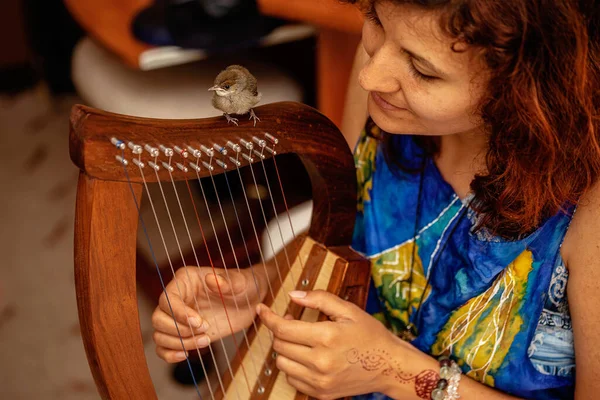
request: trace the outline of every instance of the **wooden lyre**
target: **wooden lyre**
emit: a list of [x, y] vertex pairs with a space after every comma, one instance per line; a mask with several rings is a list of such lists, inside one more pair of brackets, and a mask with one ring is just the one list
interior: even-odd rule
[[[249, 121], [241, 121], [239, 126], [230, 125], [222, 118], [183, 120], [162, 120], [118, 115], [79, 105], [74, 107], [71, 114], [70, 147], [71, 159], [80, 169], [77, 197], [75, 228], [75, 276], [80, 325], [90, 367], [101, 396], [106, 399], [154, 399], [156, 394], [146, 363], [140, 330], [136, 292], [136, 235], [139, 221], [139, 204], [146, 182], [173, 182], [179, 180], [196, 180], [233, 169], [249, 164], [277, 154], [294, 153], [300, 158], [310, 177], [313, 195], [313, 213], [308, 235], [297, 238], [288, 248], [293, 260], [289, 268], [281, 268], [282, 281], [264, 301], [268, 306], [282, 305], [297, 319], [315, 321], [327, 318], [312, 310], [304, 310], [290, 303], [286, 292], [295, 288], [300, 290], [325, 289], [361, 306], [365, 305], [369, 279], [369, 263], [349, 248], [355, 217], [356, 182], [353, 158], [341, 133], [329, 119], [310, 107], [292, 101], [261, 106], [255, 109], [260, 121], [255, 126]], [[231, 369], [223, 373], [222, 384], [214, 384], [209, 397], [217, 399], [306, 399], [306, 395], [296, 392], [276, 369], [268, 330], [257, 321], [245, 331], [246, 340], [240, 341], [239, 352], [231, 358]], [[259, 361], [258, 368], [250, 366], [249, 356]], [[228, 157], [214, 150], [230, 148]], [[247, 152], [247, 156], [237, 157], [237, 151]], [[256, 346], [259, 337], [267, 346]]]

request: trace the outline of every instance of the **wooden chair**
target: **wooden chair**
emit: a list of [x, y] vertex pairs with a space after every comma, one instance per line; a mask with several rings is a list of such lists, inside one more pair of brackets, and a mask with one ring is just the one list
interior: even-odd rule
[[[72, 160], [81, 170], [78, 188], [75, 235], [75, 271], [77, 296], [82, 334], [90, 366], [101, 396], [107, 399], [153, 399], [156, 395], [145, 361], [139, 324], [136, 294], [136, 239], [139, 223], [145, 228], [147, 224], [138, 213], [140, 200], [148, 182], [160, 181], [167, 186], [177, 181], [197, 181], [228, 170], [237, 170], [236, 161], [243, 160], [246, 168], [259, 170], [264, 158], [286, 153], [295, 154], [300, 158], [311, 180], [314, 206], [311, 225], [307, 235], [298, 238], [269, 262], [284, 265], [284, 258], [292, 262], [280, 269], [281, 283], [275, 282], [264, 302], [276, 309], [284, 309], [298, 319], [314, 322], [325, 317], [312, 310], [303, 310], [289, 301], [286, 292], [298, 288], [305, 290], [325, 289], [362, 306], [366, 300], [369, 278], [368, 262], [349, 248], [355, 214], [356, 185], [353, 158], [342, 135], [332, 122], [314, 109], [297, 103], [286, 102], [262, 106], [255, 109], [262, 121], [256, 126], [244, 121], [238, 127], [229, 125], [221, 118], [189, 120], [158, 120], [117, 115], [83, 106], [74, 106], [71, 117], [70, 152]], [[300, 399], [307, 398], [290, 387], [273, 366], [273, 350], [257, 345], [257, 341], [269, 340], [268, 330], [256, 320], [256, 328], [243, 331], [247, 338], [231, 361], [231, 372], [223, 374], [223, 385], [210, 390], [212, 398], [238, 398], [232, 394], [235, 389], [240, 398]], [[249, 368], [249, 358], [261, 360], [260, 371]], [[213, 152], [230, 148], [229, 155]], [[185, 148], [194, 157], [184, 159]]]

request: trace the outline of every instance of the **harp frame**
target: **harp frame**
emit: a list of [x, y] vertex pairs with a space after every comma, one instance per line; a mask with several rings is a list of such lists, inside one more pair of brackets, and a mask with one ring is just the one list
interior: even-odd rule
[[[134, 117], [111, 113], [80, 105], [73, 106], [70, 121], [70, 158], [80, 170], [77, 192], [75, 229], [75, 277], [78, 308], [82, 337], [91, 370], [101, 397], [105, 399], [157, 399], [145, 358], [140, 329], [136, 291], [136, 241], [139, 215], [132, 194], [139, 199], [142, 194], [141, 176], [132, 173], [127, 180], [123, 172], [123, 165], [114, 159], [119, 152], [110, 140], [113, 136], [126, 143], [179, 146], [218, 143], [223, 146], [228, 140], [236, 142], [241, 138], [248, 140], [268, 132], [278, 137], [277, 154], [296, 153], [303, 163], [310, 178], [313, 194], [313, 213], [308, 235], [325, 250], [338, 256], [326, 290], [364, 307], [366, 301], [369, 279], [368, 262], [349, 248], [354, 224], [356, 201], [356, 182], [353, 158], [341, 133], [331, 121], [313, 108], [295, 102], [281, 102], [254, 108], [261, 120], [255, 127], [249, 122], [240, 122], [240, 126], [229, 125], [221, 118], [170, 120]], [[195, 179], [176, 169], [172, 173], [174, 180]], [[158, 173], [160, 181], [170, 181], [171, 177], [163, 167]], [[147, 167], [145, 178], [147, 182], [156, 181], [156, 174]], [[209, 176], [205, 168], [199, 172], [200, 177]], [[299, 392], [295, 399], [308, 398]]]

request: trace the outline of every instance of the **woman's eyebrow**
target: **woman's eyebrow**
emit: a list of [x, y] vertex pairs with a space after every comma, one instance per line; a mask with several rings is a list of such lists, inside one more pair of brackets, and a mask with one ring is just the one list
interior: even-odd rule
[[430, 70], [435, 73], [442, 76], [447, 76], [447, 74], [446, 74], [434, 66], [430, 61], [425, 58], [414, 53], [413, 52], [406, 49], [403, 49], [404, 52]]

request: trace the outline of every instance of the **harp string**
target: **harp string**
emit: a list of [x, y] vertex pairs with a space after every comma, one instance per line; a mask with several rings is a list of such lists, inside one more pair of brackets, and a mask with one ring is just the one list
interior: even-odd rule
[[[169, 308], [170, 313], [173, 318], [183, 351], [186, 351], [180, 332], [179, 325], [176, 321], [170, 298], [167, 292], [166, 287], [156, 257], [147, 229], [145, 222], [141, 213], [139, 203], [135, 195], [127, 169], [127, 165], [124, 161], [124, 144], [118, 140], [118, 146], [123, 145], [122, 150], [121, 158], [124, 171], [136, 208], [143, 231], [149, 246], [150, 251], [161, 285], [164, 294]], [[192, 367], [189, 358], [186, 358], [187, 364], [197, 393], [202, 400], [203, 398], [194, 375]], [[144, 185], [147, 191], [147, 186], [144, 179]], [[141, 173], [141, 166], [140, 171]]]
[[[265, 210], [261, 200], [259, 203], [265, 227], [265, 232], [267, 236], [272, 255], [272, 259], [275, 265], [280, 284], [281, 291], [285, 294], [283, 295], [287, 301], [288, 296], [281, 273], [278, 260], [277, 259], [271, 235], [269, 229]], [[254, 171], [254, 164], [249, 161], [249, 167], [257, 196], [260, 193], [256, 177]], [[272, 307], [274, 312], [282, 316], [285, 314], [286, 308], [285, 303], [283, 311], [277, 310], [277, 296], [272, 295], [273, 302]], [[266, 362], [267, 370], [272, 371], [272, 363], [275, 361], [271, 358], [267, 358]], [[249, 151], [248, 158], [252, 159], [253, 146], [247, 146]], [[274, 340], [273, 334], [269, 329], [269, 336], [272, 344]], [[261, 150], [260, 154], [257, 151], [257, 156], [262, 160], [264, 156]], [[261, 247], [261, 243], [259, 241], [259, 248]], [[263, 259], [263, 265], [265, 265], [264, 257]], [[263, 257], [262, 250], [261, 252], [261, 257]], [[264, 150], [264, 148], [260, 149]]]
[[[169, 169], [169, 174], [173, 188], [188, 237], [196, 265], [200, 278], [201, 284], [204, 290], [209, 306], [210, 314], [215, 315], [211, 297], [200, 269], [200, 264], [185, 216], [183, 209], [171, 171]], [[211, 344], [208, 346], [215, 369], [215, 370], [220, 387], [223, 393], [225, 393], [225, 389], [222, 381], [218, 363], [217, 361]], [[199, 218], [192, 193], [188, 181], [185, 180], [186, 185], [188, 190], [196, 218], [197, 219], [203, 240], [207, 246], [202, 225]], [[224, 352], [227, 359], [226, 350], [220, 328], [218, 324], [214, 324]], [[204, 373], [210, 391], [210, 378], [206, 371]], [[196, 297], [194, 296], [197, 312], [201, 314], [199, 305]], [[188, 281], [192, 282], [186, 267], [186, 274]], [[212, 266], [212, 259], [209, 252], [208, 254], [209, 260]], [[186, 171], [187, 167], [183, 166], [182, 170]], [[214, 399], [214, 394], [211, 389], [211, 395]], [[184, 260], [184, 265], [186, 264]]]
[[[193, 290], [191, 279], [183, 253], [176, 229], [173, 220], [168, 202], [166, 198], [165, 193], [158, 175], [158, 171], [153, 167], [157, 180], [158, 184], [172, 230], [173, 234], [184, 268], [185, 273], [191, 289], [193, 299], [196, 307], [196, 311], [201, 314], [195, 290]], [[164, 166], [169, 174], [173, 187], [174, 193], [181, 209], [179, 198], [173, 179], [171, 172], [171, 165], [172, 157], [168, 155], [168, 162]], [[207, 371], [199, 349], [196, 348], [203, 372], [205, 377], [208, 377]], [[186, 315], [194, 343], [196, 342], [196, 336], [189, 320], [189, 317], [186, 311]], [[167, 256], [172, 269], [178, 290], [183, 301], [184, 299], [181, 295], [178, 282], [169, 256]], [[213, 390], [209, 379], [206, 379], [209, 390], [212, 398], [214, 398]], [[156, 156], [154, 162], [156, 166], [158, 156]], [[181, 210], [183, 219], [185, 224], [185, 216], [183, 216], [183, 211]], [[162, 229], [158, 225], [159, 230]], [[163, 236], [161, 231], [161, 238]], [[167, 249], [165, 243], [165, 250]], [[217, 365], [214, 366], [218, 369]], [[139, 160], [141, 162], [141, 156]]]
[[[269, 275], [267, 270], [266, 261], [263, 253], [261, 243], [257, 231], [249, 202], [245, 188], [245, 186], [238, 163], [236, 167], [237, 172], [240, 182], [243, 195], [246, 205], [253, 230], [254, 235], [259, 253], [261, 262], [263, 266], [265, 272], [265, 276], [268, 278]], [[271, 296], [274, 302], [275, 297], [273, 289], [271, 284], [270, 279], [267, 279], [267, 283]], [[251, 262], [251, 269], [254, 268]], [[257, 288], [259, 292], [259, 294], [261, 289]], [[251, 156], [249, 160], [252, 160]], [[272, 335], [272, 332], [268, 332]], [[254, 275], [254, 270], [252, 269]], [[261, 201], [259, 198], [259, 202]]]
[[[183, 302], [184, 298], [180, 285], [179, 281], [176, 276], [172, 261], [168, 250], [161, 226], [159, 221], [151, 194], [148, 188], [146, 180], [141, 167], [139, 166], [141, 175], [145, 189], [157, 226], [158, 230], [165, 252], [176, 286], [177, 291], [179, 296]], [[184, 309], [188, 323], [188, 327], [192, 333], [192, 336], [195, 342], [195, 336], [194, 331], [189, 320], [189, 315], [187, 314], [187, 310]], [[196, 349], [199, 357], [200, 355], [199, 349]], [[156, 164], [156, 157], [154, 164]], [[184, 348], [183, 351], [187, 352]]]
[[[226, 234], [231, 248], [237, 272], [241, 274], [241, 271], [229, 230], [216, 185], [213, 174], [212, 169], [209, 169], [209, 172], [213, 188], [224, 225]], [[260, 371], [256, 366], [253, 352], [248, 352], [260, 387], [262, 387], [260, 380]], [[253, 314], [252, 306], [251, 306], [247, 290], [243, 292], [247, 303], [249, 313]], [[248, 349], [250, 349], [250, 342], [248, 338], [246, 329], [244, 327], [242, 331]], [[238, 356], [240, 359], [240, 366], [242, 369], [247, 380], [246, 372], [241, 359], [241, 354], [237, 346]], [[211, 155], [209, 163], [209, 166], [212, 166], [212, 161], [213, 157]], [[248, 385], [249, 392], [252, 393], [252, 388]], [[256, 330], [256, 325], [253, 318], [253, 324]], [[223, 258], [223, 264], [226, 269], [225, 262]], [[234, 211], [235, 209], [235, 202], [233, 202]], [[235, 295], [231, 297], [235, 300]], [[233, 284], [231, 288], [233, 293]], [[235, 303], [237, 309], [237, 301]], [[237, 310], [239, 315], [239, 307]], [[233, 196], [231, 194], [232, 199], [233, 201]], [[226, 167], [226, 164], [222, 165]], [[238, 225], [239, 223], [239, 217], [238, 219]], [[236, 215], [237, 217], [237, 210]]]
[[[260, 159], [270, 199], [281, 240], [282, 249], [283, 249], [291, 280], [295, 287], [296, 281], [292, 269], [287, 249], [279, 221], [277, 212], [272, 192], [270, 187], [269, 180], [264, 162], [264, 150], [266, 146], [265, 141], [255, 137], [255, 142], [260, 146], [261, 152], [255, 152], [256, 156]], [[261, 201], [259, 202], [264, 222], [266, 229], [265, 229], [275, 265], [281, 286], [281, 290], [284, 294], [286, 301], [283, 312], [279, 312], [275, 309], [277, 305], [276, 298], [273, 294], [273, 307], [274, 311], [282, 316], [287, 312], [287, 302], [288, 296], [277, 259], [271, 234], [268, 225], [265, 211]], [[257, 181], [253, 168], [254, 164], [250, 163], [249, 167], [257, 195], [259, 192]], [[272, 371], [275, 360], [270, 357], [265, 361], [267, 371]], [[269, 329], [269, 334], [272, 346], [274, 338], [272, 333]], [[265, 265], [264, 257], [262, 250], [260, 250], [261, 259]], [[242, 181], [242, 177], [238, 167], [239, 180]], [[249, 157], [251, 160], [252, 149], [249, 149]], [[273, 150], [273, 160], [277, 154]], [[304, 264], [301, 262], [301, 269], [304, 270]], [[300, 251], [298, 251], [298, 257], [301, 261]], [[259, 243], [259, 249], [262, 249], [259, 241]], [[258, 237], [256, 234], [256, 239], [258, 243]], [[246, 195], [244, 189], [244, 196]]]
[[[188, 180], [185, 180], [192, 205], [205, 247], [209, 261], [215, 280], [217, 288], [228, 322], [229, 318], [224, 298], [219, 282], [213, 260], [206, 238], [204, 231], [190, 186]], [[227, 365], [227, 367], [232, 377], [234, 376], [229, 360], [229, 358], [218, 323], [215, 322], [215, 326], [217, 330]], [[211, 313], [215, 315], [214, 309], [205, 282], [203, 282]], [[215, 360], [217, 378], [218, 376], [221, 385], [223, 395], [226, 391], [222, 383], [218, 366]], [[196, 174], [197, 179], [201, 184], [198, 171]], [[199, 262], [196, 257], [197, 268], [200, 270]], [[236, 393], [239, 400], [239, 392], [236, 386]], [[203, 197], [207, 208], [207, 212], [209, 212], [205, 197]], [[233, 330], [230, 321], [229, 324], [233, 336]], [[214, 234], [216, 239], [216, 231]], [[188, 163], [189, 166], [192, 163]]]
[[[283, 200], [290, 227], [294, 241], [298, 238], [297, 237], [293, 225], [286, 198], [282, 182], [277, 165], [276, 157], [274, 155], [273, 159], [274, 167], [276, 172], [277, 180], [278, 181]], [[304, 266], [305, 266], [304, 262], [300, 253], [298, 253], [298, 258], [301, 265], [301, 269], [304, 270]], [[276, 155], [275, 148], [277, 141], [274, 139], [272, 139], [273, 145], [273, 151]]]
[[[278, 229], [281, 241], [282, 248], [283, 250], [288, 268], [288, 271], [291, 277], [293, 282], [296, 282], [293, 273], [285, 242], [279, 221], [279, 218], [275, 204], [265, 165], [264, 160], [263, 154], [265, 146], [261, 146], [261, 155], [260, 159], [265, 178], [266, 183], [274, 214], [274, 218], [276, 222]], [[276, 157], [274, 155], [273, 159]]]
[[[275, 310], [275, 300], [276, 298], [269, 278], [269, 274], [266, 266], [266, 262], [262, 248], [261, 242], [259, 238], [246, 191], [245, 186], [238, 163], [235, 163], [236, 169], [243, 195], [251, 222], [251, 224], [259, 253], [261, 262], [265, 271], [265, 275], [267, 278], [267, 283], [273, 302], [273, 307]], [[258, 329], [255, 324], [256, 333], [256, 337], [259, 341], [262, 354], [267, 354], [262, 346], [262, 342], [258, 333]], [[272, 359], [268, 358], [266, 362], [267, 364], [267, 370], [271, 371], [272, 369], [271, 362], [272, 364]], [[271, 344], [272, 346], [273, 338], [273, 334], [269, 329], [268, 332]], [[249, 148], [250, 153], [247, 157], [250, 164], [252, 164], [251, 150], [251, 146]], [[255, 268], [250, 261], [250, 268]], [[238, 160], [239, 152], [236, 156], [236, 161]], [[263, 201], [259, 198], [259, 204]], [[258, 189], [256, 186], [257, 194], [258, 196]], [[283, 282], [281, 287], [283, 288]]]
[[[225, 272], [226, 278], [229, 282], [232, 292], [233, 290], [233, 285], [225, 261], [223, 253], [215, 227], [213, 218], [207, 200], [204, 186], [197, 170], [196, 169], [196, 174], [211, 226], [213, 230], [215, 239], [220, 256], [223, 264], [223, 268]], [[240, 347], [235, 336], [229, 313], [220, 289], [219, 289], [224, 310], [230, 330], [238, 358], [249, 392], [252, 392], [244, 366], [240, 351]], [[231, 297], [236, 309], [239, 315], [239, 306], [234, 294]], [[213, 166], [209, 163], [207, 168], [209, 171], [214, 186], [214, 179], [212, 173]], [[227, 356], [226, 357], [228, 367], [233, 380], [234, 374]], [[213, 272], [215, 275], [215, 280], [218, 286], [217, 274], [213, 265]], [[196, 165], [200, 165], [200, 157], [198, 156], [196, 161]], [[247, 342], [246, 330], [242, 329], [245, 338]], [[223, 215], [225, 226], [227, 225]], [[212, 156], [210, 160], [212, 163]], [[223, 216], [222, 209], [221, 212]]]
[[[228, 177], [227, 172], [224, 175], [229, 194], [230, 199], [232, 203], [234, 212], [242, 240], [242, 241], [247, 258], [249, 267], [252, 275], [257, 292], [256, 291], [257, 295], [260, 295], [260, 290], [257, 278], [254, 269], [247, 245], [244, 239], [244, 236], [239, 216]], [[256, 323], [256, 319], [254, 317], [252, 320], [252, 324], [256, 333], [256, 340], [257, 338], [261, 352], [265, 352], [264, 351], [263, 343], [258, 334], [258, 327]], [[248, 297], [246, 292], [246, 299], [248, 303], [249, 312], [253, 313]], [[260, 375], [259, 371], [256, 371], [259, 385], [262, 387], [262, 384], [260, 380]], [[239, 153], [236, 152], [236, 164], [235, 162], [236, 168], [239, 164], [238, 157], [239, 159]], [[249, 202], [245, 199], [247, 204]], [[253, 225], [253, 229], [256, 230], [254, 226]], [[251, 214], [251, 211], [248, 212]], [[245, 190], [244, 195], [245, 197]]]
[[[244, 362], [241, 358], [240, 347], [235, 337], [233, 327], [225, 300], [221, 289], [212, 257], [210, 253], [200, 218], [195, 203], [194, 197], [188, 182], [185, 180], [192, 203], [197, 221], [205, 244], [207, 253], [215, 279], [220, 298], [223, 305], [225, 314], [240, 363], [246, 384], [250, 393], [252, 393], [252, 389], [244, 366]], [[282, 245], [290, 276], [295, 287], [296, 283], [289, 256], [285, 243], [283, 233], [280, 222], [264, 160], [264, 150], [266, 146], [265, 141], [254, 137], [253, 140], [258, 143], [261, 149], [260, 153], [254, 150], [254, 153], [259, 156], [274, 214]], [[165, 240], [144, 174], [142, 170], [141, 153], [136, 153], [140, 155], [138, 156], [137, 163], [152, 210], [175, 282], [180, 297], [184, 299], [173, 265], [171, 258], [168, 252]], [[213, 172], [214, 167], [212, 166], [214, 153], [211, 150], [209, 164], [203, 162], [204, 166], [208, 169], [227, 236], [231, 248], [238, 273], [241, 273], [241, 271], [221, 201], [216, 185]], [[256, 239], [260, 256], [265, 272], [268, 276], [267, 266], [252, 213], [240, 170], [239, 155], [239, 145], [236, 154], [235, 165], [240, 182], [249, 216], [255, 239]], [[196, 170], [196, 177], [199, 183], [207, 213], [213, 230], [217, 246], [223, 265], [223, 266], [233, 294], [233, 284], [226, 265], [222, 248], [218, 238], [210, 208], [209, 208], [205, 190], [199, 175], [199, 169], [192, 168]], [[172, 175], [173, 167], [171, 166], [172, 158], [172, 153], [169, 155], [165, 153], [168, 157], [168, 163], [163, 163], [169, 174], [173, 188], [192, 250], [197, 267], [200, 269], [198, 257], [191, 236], [176, 186]], [[184, 265], [186, 265], [181, 246], [162, 185], [156, 168], [159, 155], [155, 155], [153, 168], [173, 232], [178, 249]], [[293, 238], [297, 239], [290, 214], [288, 205], [275, 157], [273, 157], [275, 170], [277, 176], [277, 180], [283, 198], [285, 209]], [[287, 300], [287, 293], [277, 258], [275, 254], [273, 239], [268, 229], [266, 229], [266, 233], [271, 250], [273, 254], [273, 260], [279, 280], [281, 284], [281, 291]], [[249, 162], [249, 167], [256, 192], [259, 193], [258, 184], [252, 160], [252, 144], [241, 139], [241, 143], [249, 150], [248, 156], [243, 155]], [[261, 389], [264, 390], [260, 380], [260, 371], [256, 366], [253, 353], [250, 349], [251, 347], [247, 334], [246, 329], [242, 328], [243, 335], [250, 354], [251, 359], [256, 375], [256, 379], [259, 385], [259, 394]], [[227, 187], [241, 235], [243, 240], [243, 232], [240, 219], [234, 199], [227, 173], [225, 173]], [[287, 301], [283, 304], [284, 312], [277, 310], [278, 303], [273, 288], [269, 279], [267, 279], [270, 293], [273, 299], [273, 308], [276, 313], [283, 315], [288, 305]], [[218, 364], [211, 344], [209, 346], [212, 359], [214, 363], [220, 387], [225, 395], [226, 390], [220, 375]], [[246, 242], [242, 240], [253, 278], [258, 293], [260, 293], [259, 283], [257, 281]], [[170, 310], [175, 322], [182, 346], [184, 347], [177, 321], [175, 320], [174, 315], [168, 295], [159, 270], [159, 277], [169, 305]], [[215, 398], [208, 374], [201, 356], [199, 349], [196, 349], [198, 353], [203, 371], [207, 381], [208, 388], [213, 399]], [[222, 335], [218, 332], [221, 343], [229, 371], [233, 379], [234, 376]], [[253, 317], [252, 324], [257, 334], [255, 339], [258, 339], [258, 343], [261, 349], [261, 353], [265, 353], [260, 337], [255, 319]], [[210, 312], [215, 315], [211, 299], [206, 284], [203, 280], [202, 285], [205, 291], [209, 304]], [[261, 200], [258, 201], [265, 226], [268, 226], [266, 212]], [[273, 148], [266, 148], [275, 156], [275, 146], [278, 140], [267, 134], [265, 136], [273, 142]], [[199, 314], [202, 314], [195, 291], [192, 291], [195, 305]], [[158, 271], [159, 269], [152, 248], [149, 237], [146, 231], [146, 236]], [[249, 312], [252, 312], [251, 306], [247, 291], [245, 291], [245, 297]], [[194, 342], [196, 337], [188, 316], [186, 311], [188, 323]], [[234, 295], [232, 295], [232, 299], [238, 314], [240, 313], [240, 308]], [[271, 370], [270, 365], [273, 361], [270, 357], [264, 360], [268, 370]], [[301, 271], [304, 270], [304, 263], [300, 254], [298, 254]], [[225, 164], [218, 160], [215, 162], [225, 169], [227, 168]], [[199, 151], [196, 160], [197, 166], [201, 165]], [[194, 377], [194, 384], [199, 395], [202, 398], [196, 381]], [[185, 271], [188, 281], [192, 282], [186, 267]], [[179, 168], [187, 172], [182, 164], [176, 163]], [[234, 385], [239, 400], [240, 396], [236, 383]], [[272, 332], [268, 331], [272, 344], [273, 337]], [[187, 359], [188, 367], [192, 370], [189, 359]], [[145, 230], [141, 213], [140, 219]], [[162, 150], [165, 150], [164, 146], [160, 146]], [[220, 330], [217, 323], [216, 329]], [[207, 149], [202, 145], [203, 150]], [[222, 156], [226, 155], [221, 151]], [[229, 141], [227, 145], [232, 145]]]
[[[190, 197], [199, 228], [200, 228], [201, 234], [208, 256], [210, 265], [215, 276], [218, 291], [222, 302], [225, 308], [224, 299], [218, 281], [216, 278], [216, 272], [212, 258], [204, 232], [204, 230], [200, 220], [194, 198], [188, 181], [186, 180], [186, 184]], [[232, 371], [223, 338], [218, 323], [215, 323], [219, 340], [221, 344], [230, 373], [232, 373]], [[212, 300], [210, 300], [210, 295], [204, 281], [203, 284], [208, 301], [209, 299], [209, 306], [211, 314], [215, 315], [214, 309], [212, 305]], [[219, 368], [213, 354], [217, 376], [221, 385], [222, 393], [226, 392], [221, 379]], [[196, 257], [197, 268], [200, 270], [200, 263]], [[239, 392], [238, 397], [239, 399]]]
[[[275, 147], [279, 140], [268, 134], [264, 135], [272, 142], [272, 146], [273, 161], [279, 186], [284, 203], [285, 209], [288, 219], [294, 242], [296, 242], [297, 238], [293, 226], [283, 186], [277, 166], [277, 153]], [[269, 183], [269, 179], [264, 163], [263, 157], [261, 157], [261, 161], [266, 181], [274, 212], [275, 218], [281, 238], [283, 248], [285, 252], [286, 258], [288, 264], [289, 272], [293, 282], [297, 282], [296, 281], [293, 275], [291, 264], [288, 257], [287, 248], [282, 233], [281, 226], [279, 222], [279, 214], [277, 213]], [[305, 265], [302, 259], [302, 252], [298, 250], [297, 257], [301, 267], [301, 273], [303, 273]], [[272, 360], [268, 360], [269, 368], [270, 370]], [[302, 286], [306, 283], [302, 282]]]
[[[281, 285], [281, 289], [287, 298], [287, 293], [285, 288], [280, 269], [278, 260], [275, 256], [275, 250], [270, 232], [268, 228], [268, 223], [265, 211], [262, 202], [259, 202], [261, 212], [266, 229], [265, 229], [272, 254], [272, 259], [275, 265], [279, 281]], [[257, 195], [260, 193], [258, 186], [257, 180], [254, 171], [254, 166], [251, 162], [249, 166]], [[282, 312], [277, 310], [276, 296], [273, 296], [273, 309], [277, 314], [284, 315], [285, 309]], [[252, 149], [250, 147], [249, 152], [251, 158]], [[263, 156], [261, 152], [258, 157], [262, 159]]]

